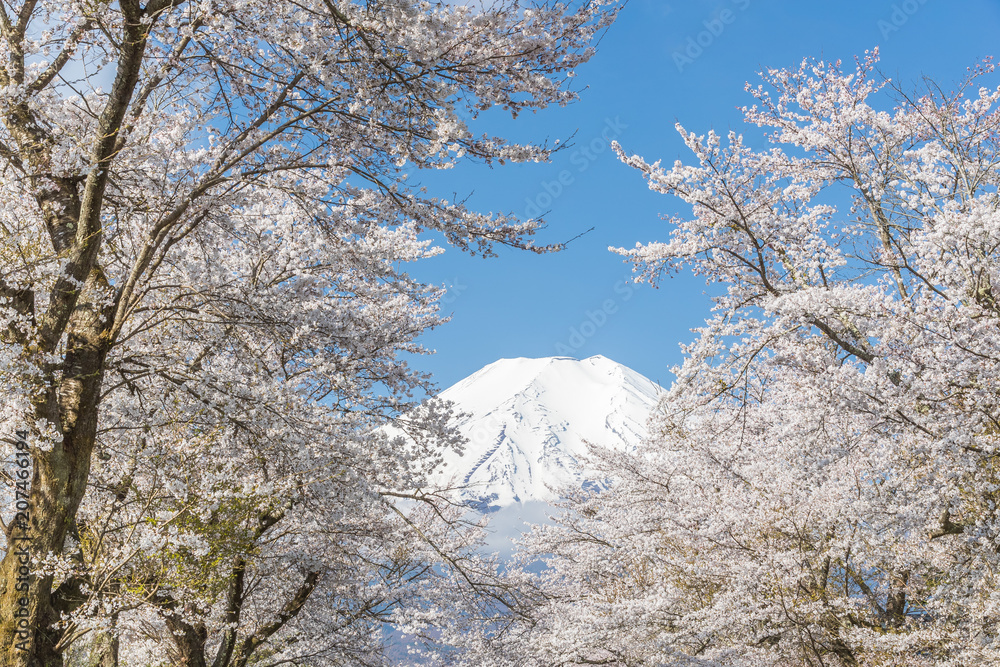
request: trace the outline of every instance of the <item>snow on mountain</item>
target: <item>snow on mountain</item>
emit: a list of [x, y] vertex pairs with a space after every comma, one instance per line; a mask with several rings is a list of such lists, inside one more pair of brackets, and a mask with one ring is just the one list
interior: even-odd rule
[[502, 359], [489, 365], [439, 394], [456, 404], [457, 412], [468, 413], [455, 424], [468, 441], [463, 455], [451, 454], [446, 459], [446, 465], [434, 481], [464, 488], [462, 494], [469, 503], [483, 511], [531, 500], [553, 501], [558, 496], [549, 488], [571, 483], [581, 485], [593, 477], [580, 465], [580, 459], [587, 451], [586, 441], [614, 448], [632, 449], [646, 434], [645, 422], [662, 389], [644, 376], [601, 355], [579, 360], [567, 357]]

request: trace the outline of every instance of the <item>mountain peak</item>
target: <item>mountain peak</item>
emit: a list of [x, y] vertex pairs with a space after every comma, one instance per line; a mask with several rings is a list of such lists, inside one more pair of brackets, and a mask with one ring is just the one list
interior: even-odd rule
[[516, 501], [551, 500], [557, 496], [551, 487], [583, 483], [588, 473], [580, 464], [589, 442], [616, 448], [633, 448], [646, 435], [645, 422], [662, 388], [640, 374], [599, 354], [582, 360], [565, 357], [499, 359], [440, 393], [441, 397], [454, 402], [458, 411], [467, 415], [455, 425], [468, 440], [464, 455], [450, 457], [438, 482], [452, 486], [463, 486], [466, 500], [483, 508], [507, 505]]

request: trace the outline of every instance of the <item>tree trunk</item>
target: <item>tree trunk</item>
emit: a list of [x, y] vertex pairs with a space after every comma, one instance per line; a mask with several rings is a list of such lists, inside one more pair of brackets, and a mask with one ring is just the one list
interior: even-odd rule
[[87, 667], [118, 667], [119, 663], [119, 638], [112, 632], [99, 632], [93, 638]]
[[[44, 420], [60, 432], [63, 441], [52, 443], [51, 449], [32, 448], [33, 472], [21, 528], [10, 531], [20, 534], [0, 562], [0, 667], [61, 667], [63, 661], [52, 625], [65, 605], [52, 594], [52, 577], [33, 577], [20, 568], [30, 567], [30, 557], [62, 554], [65, 539], [86, 491], [98, 422], [98, 408], [106, 358], [111, 345], [115, 304], [106, 301], [112, 290], [99, 264], [102, 231], [101, 216], [110, 167], [117, 152], [120, 132], [140, 76], [148, 33], [152, 29], [139, 0], [118, 0], [123, 18], [115, 76], [97, 123], [87, 174], [75, 180], [53, 176], [51, 149], [54, 144], [46, 126], [39, 122], [26, 102], [5, 113], [4, 121], [30, 171], [29, 179], [35, 199], [47, 227], [54, 252], [65, 259], [64, 268], [50, 292], [46, 312], [30, 314], [36, 323], [30, 339], [20, 342], [42, 373], [32, 394], [33, 421]], [[12, 63], [18, 75], [12, 83], [23, 83], [24, 52], [20, 46], [35, 3], [24, 3], [17, 27], [5, 31], [7, 39], [13, 41]], [[171, 4], [171, 0], [146, 3], [153, 16]], [[48, 360], [61, 348], [65, 351], [59, 364]], [[34, 303], [25, 295], [20, 296], [19, 304]]]
[[[51, 554], [62, 555], [66, 538], [86, 490], [98, 424], [98, 406], [105, 360], [109, 347], [106, 331], [110, 307], [95, 308], [89, 298], [81, 298], [68, 324], [65, 361], [56, 368], [49, 367], [47, 382], [39, 388], [33, 400], [35, 418], [56, 425], [62, 436], [62, 442], [52, 442], [50, 450], [32, 448], [30, 491], [20, 488], [27, 506], [13, 524], [8, 542], [11, 546], [0, 563], [0, 664], [4, 667], [62, 667], [61, 648], [57, 650], [60, 634], [50, 626], [58, 620], [63, 601], [54, 599], [51, 576], [31, 576], [31, 559]], [[88, 297], [93, 295], [103, 276], [95, 269], [82, 290]]]
[[90, 456], [94, 443], [96, 406], [83, 416], [89, 423], [69, 437], [51, 451], [37, 454], [28, 505], [28, 520], [23, 537], [8, 550], [0, 564], [0, 663], [5, 667], [61, 667], [62, 661], [55, 648], [60, 633], [49, 628], [58, 618], [52, 594], [52, 577], [30, 575], [30, 559], [41, 557], [48, 553], [61, 554], [69, 527], [82, 500], [90, 468]]
[[166, 624], [173, 636], [177, 651], [175, 663], [179, 667], [208, 667], [205, 655], [205, 647], [207, 640], [207, 631], [203, 625], [193, 626], [174, 617], [167, 617]]

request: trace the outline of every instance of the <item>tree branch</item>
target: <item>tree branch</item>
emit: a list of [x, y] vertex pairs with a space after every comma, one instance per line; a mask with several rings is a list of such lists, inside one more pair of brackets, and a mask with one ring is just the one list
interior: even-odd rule
[[318, 584], [319, 572], [309, 572], [293, 598], [286, 603], [277, 617], [273, 622], [259, 629], [256, 633], [244, 640], [235, 659], [232, 663], [233, 667], [245, 667], [249, 659], [259, 646], [265, 642], [283, 627], [299, 613]]

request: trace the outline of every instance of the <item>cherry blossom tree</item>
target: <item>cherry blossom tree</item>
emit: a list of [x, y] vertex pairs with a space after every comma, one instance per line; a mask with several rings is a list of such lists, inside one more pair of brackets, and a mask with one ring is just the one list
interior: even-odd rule
[[573, 100], [567, 77], [592, 54], [591, 40], [615, 18], [615, 2], [533, 3], [505, 0], [482, 6], [411, 0], [248, 0], [76, 2], [25, 0], [0, 7], [0, 257], [0, 425], [5, 458], [17, 461], [3, 497], [3, 559], [0, 563], [0, 664], [61, 666], [66, 655], [99, 664], [367, 664], [382, 660], [377, 626], [389, 619], [433, 640], [434, 597], [468, 619], [511, 600], [494, 583], [492, 564], [470, 554], [473, 537], [431, 493], [415, 493], [440, 447], [455, 444], [443, 412], [430, 406], [408, 428], [424, 436], [411, 448], [372, 434], [380, 423], [413, 407], [411, 395], [429, 384], [398, 358], [401, 352], [420, 352], [417, 336], [442, 321], [434, 304], [441, 291], [412, 280], [401, 267], [440, 251], [419, 235], [429, 230], [461, 250], [488, 255], [496, 244], [527, 248], [539, 222], [502, 214], [481, 214], [408, 184], [417, 169], [447, 169], [463, 158], [493, 164], [546, 160], [554, 147], [473, 134], [468, 125], [484, 110], [499, 106], [514, 115]]
[[556, 527], [538, 528], [526, 543], [527, 557], [544, 555], [550, 568], [539, 577], [548, 592], [516, 634], [522, 664], [809, 666], [980, 665], [1000, 663], [999, 586], [1000, 380], [998, 288], [1000, 235], [1000, 89], [983, 87], [994, 71], [989, 61], [978, 67], [951, 93], [931, 83], [913, 93], [877, 73], [877, 50], [844, 71], [838, 63], [806, 61], [797, 69], [764, 71], [762, 85], [746, 88], [757, 102], [743, 110], [748, 124], [764, 129], [772, 147], [760, 151], [738, 133], [698, 135], [677, 127], [694, 160], [662, 166], [617, 149], [621, 160], [642, 172], [651, 189], [680, 198], [689, 214], [669, 217], [669, 240], [619, 250], [647, 281], [658, 284], [672, 271], [690, 268], [716, 287], [715, 312], [689, 347], [674, 384], [651, 418], [651, 441], [636, 453], [595, 453], [611, 483], [611, 490], [579, 498]]

